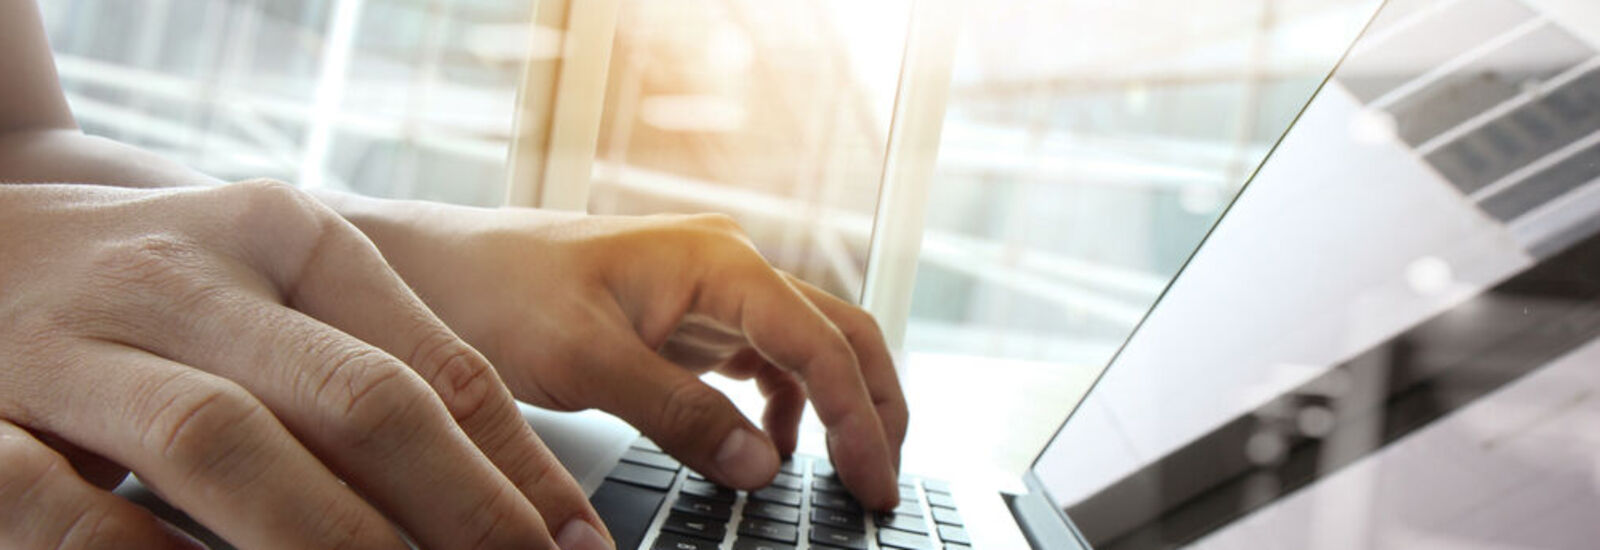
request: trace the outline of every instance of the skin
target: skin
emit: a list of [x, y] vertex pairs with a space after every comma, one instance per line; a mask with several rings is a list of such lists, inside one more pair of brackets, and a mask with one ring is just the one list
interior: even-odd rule
[[[107, 492], [130, 470], [167, 499], [240, 548], [399, 548], [402, 534], [429, 548], [607, 548], [611, 541], [578, 486], [516, 412], [512, 397], [555, 410], [597, 408], [619, 415], [691, 467], [724, 484], [748, 490], [772, 480], [782, 454], [793, 453], [802, 409], [809, 400], [827, 427], [829, 451], [845, 484], [870, 508], [897, 505], [896, 471], [907, 422], [906, 405], [880, 332], [867, 314], [771, 267], [727, 216], [596, 217], [517, 209], [484, 209], [304, 192], [278, 182], [222, 183], [140, 150], [80, 133], [63, 98], [33, 1], [0, 2], [0, 137], [0, 250], [0, 465], [0, 548], [184, 548], [195, 544], [151, 515]], [[711, 371], [756, 382], [769, 403], [758, 428], [697, 376]]]

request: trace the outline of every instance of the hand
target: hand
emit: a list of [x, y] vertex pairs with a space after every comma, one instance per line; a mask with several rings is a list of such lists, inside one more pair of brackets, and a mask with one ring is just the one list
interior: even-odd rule
[[[890, 357], [876, 323], [863, 311], [769, 266], [733, 221], [725, 216], [594, 217], [515, 209], [489, 210], [423, 204], [370, 201], [342, 209], [375, 239], [396, 268], [442, 318], [493, 361], [517, 397], [543, 407], [567, 410], [595, 407], [621, 416], [691, 467], [724, 485], [749, 489], [767, 484], [777, 472], [779, 454], [792, 454], [807, 396], [828, 428], [828, 448], [843, 481], [866, 506], [889, 509], [898, 502], [896, 474], [908, 413]], [[768, 403], [760, 432], [724, 396], [697, 378], [708, 369], [739, 378], [755, 378]]]
[[605, 546], [604, 529], [580, 490], [521, 419], [508, 392], [484, 358], [452, 333], [414, 296], [357, 229], [308, 197], [282, 184], [252, 183], [212, 189], [153, 191], [58, 185], [0, 185], [0, 358], [0, 547], [182, 547], [189, 544], [150, 514], [104, 491], [131, 469], [157, 493], [235, 545], [245, 548], [404, 548], [400, 530], [425, 547], [552, 547]]

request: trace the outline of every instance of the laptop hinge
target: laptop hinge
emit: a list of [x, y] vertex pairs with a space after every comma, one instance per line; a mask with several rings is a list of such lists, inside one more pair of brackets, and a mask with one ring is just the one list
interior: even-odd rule
[[1046, 496], [1041, 483], [1031, 471], [1023, 477], [1028, 491], [1024, 494], [1003, 494], [1004, 499], [1032, 548], [1036, 550], [1088, 550], [1089, 546], [1084, 541], [1063, 511], [1054, 506]]

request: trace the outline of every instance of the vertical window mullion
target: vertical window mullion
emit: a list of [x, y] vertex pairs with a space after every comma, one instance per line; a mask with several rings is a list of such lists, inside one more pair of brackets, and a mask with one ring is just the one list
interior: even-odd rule
[[924, 217], [930, 184], [936, 164], [955, 54], [960, 5], [952, 0], [918, 0], [913, 3], [887, 146], [861, 304], [878, 319], [891, 350], [902, 351], [924, 228]]
[[540, 59], [539, 51], [531, 51], [518, 94], [517, 123], [509, 153], [507, 205], [578, 211], [586, 211], [591, 177], [605, 98], [605, 89], [620, 4], [620, 0], [542, 0], [533, 24], [562, 29], [560, 59], [553, 65]]

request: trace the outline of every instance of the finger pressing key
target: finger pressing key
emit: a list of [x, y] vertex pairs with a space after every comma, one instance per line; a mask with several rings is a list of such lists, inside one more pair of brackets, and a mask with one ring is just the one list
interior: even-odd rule
[[843, 333], [816, 307], [778, 273], [762, 265], [763, 269], [741, 269], [709, 278], [710, 283], [704, 283], [693, 309], [741, 329], [752, 345], [770, 363], [798, 375], [828, 432], [827, 439], [830, 455], [838, 467], [840, 477], [864, 505], [879, 510], [892, 509], [898, 502], [896, 458], [865, 382], [856, 354]]

